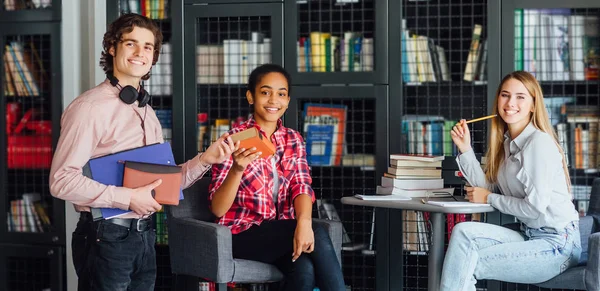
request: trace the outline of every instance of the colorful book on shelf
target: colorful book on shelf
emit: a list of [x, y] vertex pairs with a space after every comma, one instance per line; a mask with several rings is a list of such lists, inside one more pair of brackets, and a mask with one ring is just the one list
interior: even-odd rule
[[[154, 144], [107, 155], [89, 160], [83, 168], [83, 175], [103, 184], [107, 185], [122, 186], [124, 174], [124, 165], [123, 161], [129, 161], [150, 163], [166, 165], [176, 165], [170, 144], [166, 143]], [[130, 210], [124, 210], [116, 208], [92, 208], [92, 213], [94, 220], [107, 219], [124, 215], [131, 212]], [[180, 199], [183, 199], [183, 194], [180, 189], [179, 194]]]
[[[345, 105], [329, 104], [306, 103], [304, 106], [303, 120], [309, 122], [304, 122], [304, 135], [306, 140], [308, 136], [312, 136], [311, 129], [312, 122], [316, 121], [318, 116], [319, 123], [313, 123], [318, 125], [322, 125], [324, 120], [328, 122], [325, 124], [334, 124], [335, 126], [331, 137], [332, 145], [329, 165], [337, 166], [341, 165], [341, 158], [345, 151], [346, 116], [347, 107]], [[307, 143], [307, 149], [313, 145]]]
[[466, 81], [474, 81], [475, 77], [475, 72], [477, 64], [479, 48], [480, 44], [480, 40], [482, 32], [482, 25], [476, 23], [473, 29], [472, 39], [466, 65], [463, 79]]
[[257, 151], [262, 152], [261, 158], [267, 158], [275, 154], [276, 149], [274, 145], [264, 136], [260, 132], [257, 128], [253, 127], [233, 134], [232, 133], [231, 137], [234, 142], [240, 141], [240, 148], [251, 149], [249, 148], [256, 147]]
[[337, 125], [337, 119], [317, 116], [307, 116], [305, 120], [305, 136], [307, 159], [309, 165], [329, 166], [332, 165], [332, 159], [333, 155], [332, 152], [335, 145], [335, 133]]

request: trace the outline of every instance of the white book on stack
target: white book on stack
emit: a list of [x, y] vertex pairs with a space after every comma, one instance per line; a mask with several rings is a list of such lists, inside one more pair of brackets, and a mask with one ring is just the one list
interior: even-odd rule
[[385, 176], [381, 178], [381, 187], [390, 187], [409, 190], [420, 189], [439, 189], [443, 188], [444, 184], [444, 180], [440, 178], [432, 179], [396, 179]]
[[454, 192], [454, 188], [425, 189], [414, 189], [410, 190], [397, 188], [393, 187], [387, 187], [377, 186], [376, 190], [376, 194], [383, 195], [397, 195], [414, 198], [415, 197], [428, 197], [432, 198], [437, 197], [450, 197]]

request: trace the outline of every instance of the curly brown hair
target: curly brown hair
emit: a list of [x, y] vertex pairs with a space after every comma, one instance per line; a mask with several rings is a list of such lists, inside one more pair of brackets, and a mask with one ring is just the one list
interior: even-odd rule
[[[163, 36], [161, 31], [154, 21], [144, 16], [138, 14], [130, 13], [121, 16], [110, 24], [107, 31], [104, 35], [103, 42], [103, 49], [100, 60], [100, 65], [106, 74], [113, 74], [113, 57], [109, 52], [110, 48], [113, 47], [117, 50], [117, 45], [121, 40], [122, 35], [133, 31], [134, 27], [144, 28], [150, 30], [154, 35], [155, 39], [152, 65], [155, 65], [159, 57]], [[140, 79], [147, 80], [151, 77], [149, 72]]]

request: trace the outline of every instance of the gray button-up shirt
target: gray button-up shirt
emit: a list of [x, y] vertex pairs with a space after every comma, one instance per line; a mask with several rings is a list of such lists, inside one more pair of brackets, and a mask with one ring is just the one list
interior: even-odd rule
[[[499, 169], [497, 184], [488, 184], [483, 171], [472, 150], [459, 155], [456, 159], [460, 169], [470, 184], [474, 186], [486, 188], [493, 192], [488, 197], [488, 203], [503, 213], [512, 215], [531, 228], [551, 227], [557, 229], [563, 229], [569, 222], [579, 220], [578, 214], [572, 202], [572, 197], [568, 190], [562, 165], [562, 157], [551, 135], [537, 129], [531, 122], [515, 139], [511, 140], [509, 134], [505, 134], [504, 146], [505, 158]], [[498, 189], [502, 194], [496, 194]]]

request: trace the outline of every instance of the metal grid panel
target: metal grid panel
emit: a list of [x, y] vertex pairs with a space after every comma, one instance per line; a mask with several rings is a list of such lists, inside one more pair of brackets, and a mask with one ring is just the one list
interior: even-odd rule
[[[444, 0], [418, 1], [404, 0], [401, 39], [402, 63], [402, 91], [404, 107], [402, 126], [402, 152], [448, 156], [448, 161], [457, 153], [448, 132], [454, 124], [461, 119], [470, 119], [487, 115], [487, 98], [486, 47], [487, 5], [484, 1], [471, 0], [453, 1]], [[410, 214], [404, 211], [404, 277], [404, 287], [408, 290], [427, 290], [428, 248], [430, 233], [428, 214]], [[486, 122], [472, 123], [471, 130], [473, 147], [476, 153], [483, 154], [486, 149]], [[463, 184], [453, 184], [459, 179], [450, 179], [444, 174], [446, 186], [458, 187], [460, 193]], [[447, 218], [447, 226], [451, 227], [456, 221], [454, 216]], [[454, 167], [446, 169], [449, 163], [444, 163], [443, 169], [454, 175]]]
[[[375, 131], [375, 107], [376, 99], [307, 99], [296, 94], [302, 113], [298, 115], [298, 128], [302, 134], [307, 144], [307, 158], [311, 167], [312, 184], [317, 200], [317, 213], [313, 216], [328, 219], [339, 219], [343, 222], [345, 236], [342, 257], [344, 278], [347, 286], [351, 286], [352, 290], [375, 290], [374, 210], [369, 207], [358, 207], [341, 204], [341, 197], [362, 193], [374, 193], [375, 189]], [[325, 122], [322, 126], [341, 123], [345, 125], [341, 141], [339, 155], [328, 156], [320, 156], [310, 155], [315, 152], [313, 140], [316, 129], [308, 127], [314, 125], [315, 118], [311, 118], [310, 106], [320, 106], [332, 108], [328, 114], [334, 116], [331, 111], [341, 108], [346, 108], [345, 121]], [[335, 136], [330, 135], [331, 147], [336, 147]], [[320, 204], [324, 205], [325, 211], [320, 210]], [[327, 150], [316, 151], [323, 155]], [[335, 160], [339, 156], [339, 161]]]
[[7, 11], [26, 10], [33, 10], [52, 9], [52, 0], [34, 1], [29, 0], [25, 1], [17, 0], [5, 0], [3, 4], [1, 10]]
[[7, 257], [7, 268], [8, 272], [7, 276], [8, 282], [7, 281], [8, 290], [51, 290], [51, 269], [56, 266], [52, 266], [50, 258], [20, 257]]
[[51, 88], [50, 76], [51, 68], [50, 35], [21, 35], [6, 37], [3, 50], [4, 64], [3, 89], [6, 100], [5, 112], [7, 120], [5, 132], [7, 139], [7, 161], [3, 161], [7, 167], [7, 184], [5, 188], [7, 224], [8, 231], [15, 232], [44, 232], [55, 231], [52, 224], [53, 220], [52, 197], [49, 192], [48, 181], [49, 170], [52, 157], [52, 138], [51, 107], [50, 100]]
[[534, 74], [542, 86], [545, 104], [548, 109], [551, 121], [556, 130], [568, 160], [576, 207], [581, 215], [586, 215], [592, 179], [599, 176], [600, 163], [598, 147], [600, 139], [599, 133], [600, 105], [598, 95], [600, 91], [599, 73], [600, 59], [600, 9], [594, 9], [516, 9], [514, 13], [515, 27], [515, 69], [528, 71]]
[[371, 0], [360, 1], [356, 0], [329, 0], [317, 1], [301, 0], [297, 2], [298, 23], [297, 52], [298, 72], [350, 72], [371, 71], [375, 69], [374, 61], [375, 1]]
[[[485, 62], [469, 57], [472, 51], [476, 54], [481, 49], [481, 60], [485, 59], [486, 2], [465, 0], [458, 3], [441, 0], [422, 2], [405, 1], [404, 12], [405, 26], [402, 43], [405, 53], [402, 62], [403, 76], [404, 115], [413, 115], [414, 120], [423, 121], [442, 120], [456, 122], [462, 118], [469, 119], [487, 115], [486, 80], [485, 66], [478, 71]], [[472, 130], [474, 150], [482, 154], [485, 150], [485, 136], [486, 122], [473, 124]], [[419, 146], [411, 148], [410, 143], [417, 143], [407, 136], [404, 152], [411, 152], [410, 148], [424, 152]], [[471, 49], [476, 24], [481, 26], [478, 43]], [[444, 150], [443, 155], [452, 156], [456, 149]], [[444, 145], [453, 143], [445, 137]], [[470, 70], [473, 74], [465, 71]]]
[[196, 70], [198, 121], [198, 151], [204, 150], [214, 140], [233, 125], [247, 119], [249, 112], [249, 105], [245, 98], [246, 86], [250, 72], [259, 65], [271, 62], [271, 18], [267, 16], [241, 16], [239, 17], [214, 17], [197, 19], [196, 50]]

